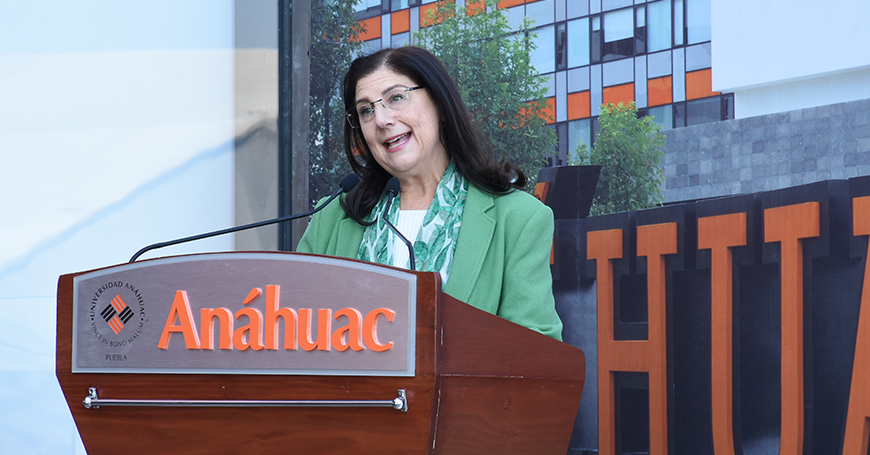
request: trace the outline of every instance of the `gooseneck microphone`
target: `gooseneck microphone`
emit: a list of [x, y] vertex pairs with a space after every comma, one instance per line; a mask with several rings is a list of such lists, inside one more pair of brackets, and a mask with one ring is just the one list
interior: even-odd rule
[[396, 234], [399, 238], [408, 248], [410, 264], [410, 270], [416, 271], [414, 249], [412, 243], [388, 220], [387, 215], [390, 211], [390, 207], [395, 196], [399, 193], [400, 187], [399, 181], [393, 176], [387, 183], [385, 190], [388, 197], [384, 213], [381, 216], [384, 221], [392, 232]]
[[286, 221], [289, 221], [312, 215], [327, 206], [330, 202], [341, 194], [351, 191], [359, 182], [359, 177], [355, 174], [350, 174], [341, 181], [337, 190], [323, 203], [311, 211], [253, 223], [191, 236], [149, 245], [141, 249], [133, 255], [129, 262], [131, 263], [144, 253], [151, 250], [216, 236], [231, 233]]

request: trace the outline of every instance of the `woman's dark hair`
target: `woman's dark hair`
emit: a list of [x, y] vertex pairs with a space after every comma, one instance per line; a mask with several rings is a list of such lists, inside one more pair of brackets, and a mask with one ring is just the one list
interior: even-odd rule
[[[483, 190], [493, 194], [505, 193], [517, 188], [523, 188], [527, 182], [527, 177], [520, 168], [506, 160], [499, 163], [493, 161], [491, 153], [479, 136], [468, 111], [455, 84], [438, 58], [423, 48], [407, 46], [398, 48], [388, 48], [367, 56], [359, 57], [352, 62], [343, 82], [343, 98], [346, 111], [351, 111], [356, 105], [356, 90], [359, 80], [383, 68], [409, 78], [417, 85], [425, 87], [437, 108], [441, 124], [441, 141], [457, 169], [469, 181]], [[363, 219], [367, 217], [380, 198], [388, 181], [392, 176], [377, 163], [366, 142], [361, 128], [353, 128], [345, 121], [344, 130], [344, 149], [353, 171], [361, 177], [360, 182], [341, 202], [348, 215], [356, 221], [364, 224]]]

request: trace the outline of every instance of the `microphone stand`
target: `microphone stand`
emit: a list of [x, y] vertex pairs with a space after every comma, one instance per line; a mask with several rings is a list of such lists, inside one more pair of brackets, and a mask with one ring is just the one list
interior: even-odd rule
[[416, 271], [415, 259], [415, 255], [413, 246], [409, 240], [389, 221], [386, 215], [388, 214], [393, 200], [397, 192], [396, 187], [398, 186], [398, 182], [395, 178], [391, 178], [386, 188], [388, 198], [382, 218], [392, 232], [397, 235], [400, 240], [407, 246], [409, 253], [410, 270]]
[[274, 219], [257, 222], [191, 236], [149, 245], [136, 252], [128, 262], [133, 263], [140, 256], [144, 253], [151, 250], [211, 237], [234, 232], [297, 219], [311, 215], [321, 210], [342, 193], [349, 191], [359, 182], [359, 178], [355, 174], [351, 174], [343, 179], [338, 190], [331, 195], [324, 203], [312, 210], [306, 213], [290, 215]]

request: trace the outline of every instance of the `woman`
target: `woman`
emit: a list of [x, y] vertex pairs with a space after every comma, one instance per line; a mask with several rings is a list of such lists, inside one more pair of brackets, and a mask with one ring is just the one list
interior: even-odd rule
[[409, 256], [407, 248], [382, 220], [388, 202], [383, 190], [393, 176], [399, 181], [400, 191], [386, 216], [413, 243], [418, 270], [440, 272], [445, 293], [478, 308], [561, 340], [562, 324], [555, 310], [549, 261], [553, 234], [553, 211], [527, 193], [513, 190], [523, 187], [528, 180], [521, 170], [509, 162], [495, 163], [480, 143], [468, 112], [455, 85], [438, 59], [426, 50], [411, 47], [384, 50], [355, 60], [344, 79], [343, 95], [348, 117], [344, 137], [345, 152], [355, 173], [361, 176], [361, 182], [342, 199], [315, 215], [298, 246], [298, 251], [354, 258], [408, 268]]

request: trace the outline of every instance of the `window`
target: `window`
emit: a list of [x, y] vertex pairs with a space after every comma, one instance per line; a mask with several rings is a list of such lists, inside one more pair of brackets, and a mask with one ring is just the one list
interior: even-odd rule
[[590, 33], [591, 41], [591, 63], [599, 63], [602, 61], [603, 33], [601, 27], [601, 16], [592, 16], [591, 35]]
[[685, 0], [686, 4], [686, 30], [687, 44], [695, 44], [703, 42], [711, 41], [711, 9], [710, 0]]
[[574, 121], [568, 123], [568, 141], [567, 156], [569, 161], [577, 159], [576, 150], [580, 143], [586, 144], [587, 148], [591, 146], [592, 128], [591, 119], [583, 119]]
[[706, 123], [715, 122], [721, 120], [721, 101], [719, 96], [686, 102], [686, 125], [688, 126]]
[[569, 68], [588, 65], [590, 64], [590, 42], [589, 17], [571, 21], [567, 23], [567, 33], [568, 37], [567, 48], [567, 62]]
[[682, 46], [685, 44], [684, 35], [684, 26], [683, 3], [684, 0], [674, 0], [673, 7], [673, 46]]
[[671, 47], [671, 0], [662, 0], [647, 4], [647, 52], [657, 52]]
[[[647, 6], [646, 5], [612, 11], [591, 18], [591, 54], [590, 59], [593, 63], [606, 62], [671, 48], [671, 14], [670, 10], [671, 0], [660, 0]], [[570, 21], [569, 26], [569, 46], [580, 38], [579, 21]], [[574, 26], [576, 22], [578, 26], [575, 32]], [[586, 43], [577, 42], [581, 45]]]
[[567, 56], [567, 26], [564, 22], [556, 26], [556, 40], [555, 61], [556, 70], [559, 71], [567, 69], [568, 65]]
[[536, 48], [530, 52], [530, 60], [535, 69], [541, 74], [550, 73], [555, 71], [555, 60], [553, 57], [555, 54], [555, 27], [551, 25], [536, 29], [534, 32], [537, 35], [534, 41]]
[[[651, 116], [653, 122], [660, 125], [664, 130], [673, 128], [673, 108], [670, 104], [664, 106], [660, 106], [648, 108], [643, 111], [643, 116]], [[641, 113], [639, 109], [639, 117]]]
[[646, 53], [646, 22], [645, 7], [639, 7], [635, 9], [634, 49], [634, 55], [640, 55]]
[[624, 9], [605, 13], [603, 19], [604, 40], [603, 47], [603, 55], [602, 60], [606, 61], [633, 56], [634, 20], [633, 8]]
[[380, 9], [381, 4], [381, 0], [358, 0], [355, 6], [355, 12], [362, 12], [367, 10], [370, 8], [376, 8]]

